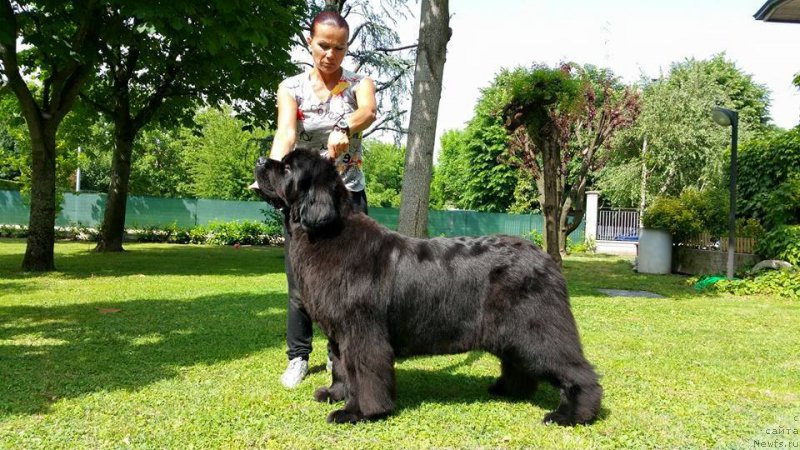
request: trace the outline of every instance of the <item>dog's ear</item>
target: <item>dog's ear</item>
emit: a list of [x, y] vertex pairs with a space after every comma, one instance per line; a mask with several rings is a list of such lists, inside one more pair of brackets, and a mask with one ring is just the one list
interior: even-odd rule
[[283, 209], [287, 207], [283, 190], [283, 182], [284, 164], [265, 157], [260, 157], [257, 162], [254, 171], [254, 175], [256, 182], [250, 186], [262, 199], [277, 209]]

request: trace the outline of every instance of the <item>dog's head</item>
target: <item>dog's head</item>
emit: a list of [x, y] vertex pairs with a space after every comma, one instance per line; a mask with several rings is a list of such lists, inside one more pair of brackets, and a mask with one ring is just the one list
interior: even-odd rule
[[313, 151], [295, 150], [284, 157], [281, 162], [259, 157], [255, 170], [255, 177], [258, 183], [257, 191], [263, 199], [277, 208], [287, 211], [290, 224], [299, 224], [305, 232], [319, 231], [338, 223], [346, 212], [349, 204], [346, 198], [349, 194], [341, 180], [332, 162]]

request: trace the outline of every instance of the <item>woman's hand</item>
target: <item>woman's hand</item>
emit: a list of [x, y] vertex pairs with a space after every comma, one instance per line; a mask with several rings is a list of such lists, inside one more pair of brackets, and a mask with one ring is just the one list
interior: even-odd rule
[[333, 160], [337, 159], [340, 155], [348, 151], [350, 143], [348, 135], [341, 131], [335, 130], [330, 133], [327, 145], [329, 158]]

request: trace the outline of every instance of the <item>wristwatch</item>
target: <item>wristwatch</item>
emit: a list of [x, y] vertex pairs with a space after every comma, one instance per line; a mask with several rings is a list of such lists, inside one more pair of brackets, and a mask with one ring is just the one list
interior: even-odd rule
[[334, 125], [333, 129], [334, 131], [338, 131], [343, 133], [349, 137], [350, 137], [350, 129], [349, 125], [345, 119], [341, 119]]

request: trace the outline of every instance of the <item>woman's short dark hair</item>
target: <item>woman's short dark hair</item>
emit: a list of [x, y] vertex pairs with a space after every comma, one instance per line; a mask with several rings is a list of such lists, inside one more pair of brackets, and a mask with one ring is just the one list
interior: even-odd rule
[[349, 26], [346, 20], [338, 13], [334, 11], [323, 11], [316, 15], [312, 22], [310, 33], [313, 38], [315, 28], [319, 25], [325, 24], [329, 25], [333, 25], [337, 27], [346, 29], [349, 36]]

